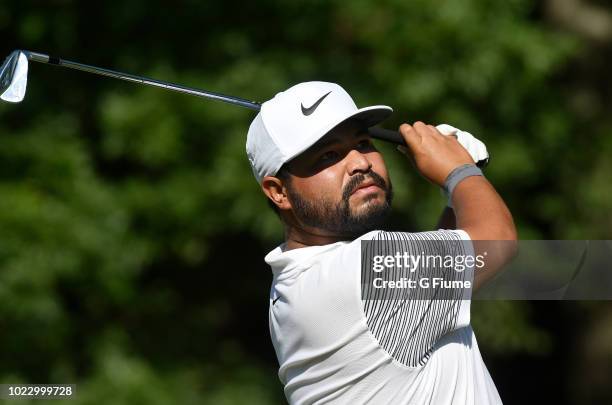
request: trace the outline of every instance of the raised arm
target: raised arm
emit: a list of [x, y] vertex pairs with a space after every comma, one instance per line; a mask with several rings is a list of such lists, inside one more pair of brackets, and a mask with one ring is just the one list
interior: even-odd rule
[[[504, 202], [484, 176], [471, 176], [463, 179], [455, 186], [451, 196], [456, 222], [456, 228], [464, 230], [474, 242], [475, 254], [482, 254], [486, 251], [486, 265], [475, 274], [475, 289], [495, 275], [516, 253], [516, 231], [511, 214]], [[474, 163], [473, 159], [454, 137], [444, 136], [433, 126], [417, 121], [414, 125], [404, 124], [400, 126], [400, 132], [403, 136], [417, 168], [424, 177], [442, 188], [452, 172], [461, 166]]]

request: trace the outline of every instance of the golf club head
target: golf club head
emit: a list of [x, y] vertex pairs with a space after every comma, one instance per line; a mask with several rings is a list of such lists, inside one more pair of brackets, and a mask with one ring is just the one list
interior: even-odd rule
[[28, 66], [28, 59], [24, 52], [17, 50], [15, 50], [7, 57], [0, 68], [0, 99], [10, 102], [16, 103], [21, 102], [24, 98], [26, 90]]

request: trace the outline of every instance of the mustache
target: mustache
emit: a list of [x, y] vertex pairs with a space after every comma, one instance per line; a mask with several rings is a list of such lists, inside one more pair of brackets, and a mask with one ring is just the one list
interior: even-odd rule
[[387, 184], [383, 178], [380, 175], [373, 171], [371, 171], [366, 175], [360, 173], [351, 179], [344, 188], [342, 196], [343, 200], [348, 200], [350, 196], [366, 179], [370, 178], [374, 183], [376, 185], [386, 191], [388, 191]]

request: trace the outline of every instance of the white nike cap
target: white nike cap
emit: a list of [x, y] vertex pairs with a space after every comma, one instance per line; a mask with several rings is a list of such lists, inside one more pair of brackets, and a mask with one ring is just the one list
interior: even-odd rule
[[246, 150], [251, 167], [259, 184], [265, 176], [274, 176], [282, 165], [308, 149], [338, 125], [350, 119], [361, 121], [368, 128], [377, 124], [389, 117], [393, 110], [390, 106], [378, 105], [358, 109], [350, 95], [338, 84], [326, 82], [313, 81], [298, 84], [278, 94], [273, 98], [263, 103], [260, 111], [250, 125], [247, 137]]

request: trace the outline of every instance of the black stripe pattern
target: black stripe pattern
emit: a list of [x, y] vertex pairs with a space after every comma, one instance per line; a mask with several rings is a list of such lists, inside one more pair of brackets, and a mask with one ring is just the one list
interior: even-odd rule
[[[471, 280], [466, 271], [459, 272], [440, 266], [439, 261], [423, 262], [411, 272], [403, 268], [394, 267], [379, 273], [373, 272], [371, 264], [375, 255], [383, 256], [401, 254], [441, 257], [464, 255], [469, 254], [468, 245], [469, 241], [462, 241], [458, 233], [447, 231], [414, 233], [384, 232], [380, 231], [371, 241], [362, 241], [362, 300], [368, 327], [383, 349], [397, 361], [406, 366], [411, 367], [423, 366], [427, 362], [438, 339], [453, 330], [457, 328], [462, 300], [467, 298], [462, 288], [418, 288], [418, 280], [424, 277], [430, 280], [439, 277], [449, 281], [456, 280]], [[386, 280], [398, 280], [405, 276], [417, 283], [417, 288], [372, 288], [374, 278], [381, 277]], [[469, 316], [460, 322], [469, 323]]]

